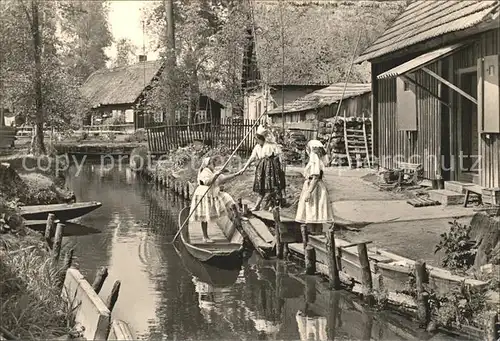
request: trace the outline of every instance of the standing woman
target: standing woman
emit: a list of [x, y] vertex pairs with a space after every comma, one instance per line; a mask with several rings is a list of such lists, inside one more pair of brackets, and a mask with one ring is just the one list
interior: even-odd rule
[[207, 157], [203, 159], [199, 169], [197, 179], [198, 185], [193, 194], [190, 208], [191, 212], [190, 222], [200, 222], [203, 235], [203, 241], [206, 243], [213, 243], [208, 234], [208, 222], [215, 220], [222, 216], [227, 214], [227, 207], [235, 204], [233, 198], [226, 192], [221, 191], [219, 185], [224, 183], [236, 177], [238, 174], [224, 176], [219, 172], [214, 172], [215, 168], [214, 158]]
[[263, 199], [267, 197], [267, 201], [273, 197], [281, 202], [283, 200], [282, 195], [285, 188], [285, 175], [282, 166], [282, 150], [276, 142], [272, 133], [261, 125], [257, 129], [255, 137], [257, 143], [254, 148], [250, 157], [245, 165], [237, 174], [241, 174], [246, 171], [249, 166], [255, 161], [256, 165], [255, 175], [253, 189], [254, 192], [259, 194], [259, 198], [255, 205], [250, 211], [260, 210]]
[[326, 151], [322, 143], [317, 140], [311, 140], [306, 147], [306, 152], [309, 156], [309, 160], [304, 170], [305, 182], [300, 197], [295, 221], [303, 224], [307, 224], [309, 231], [314, 234], [318, 234], [322, 232], [322, 223], [333, 223], [333, 209], [326, 186], [323, 180], [323, 174], [325, 166], [328, 163], [326, 155]]

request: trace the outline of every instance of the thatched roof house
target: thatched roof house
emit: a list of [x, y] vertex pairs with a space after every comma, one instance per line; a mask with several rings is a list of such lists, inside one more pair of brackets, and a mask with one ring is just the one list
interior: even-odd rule
[[91, 74], [81, 88], [82, 93], [90, 102], [93, 109], [105, 107], [113, 108], [126, 106], [128, 108], [136, 103], [145, 90], [151, 83], [155, 77], [159, 76], [163, 68], [163, 61], [146, 61], [135, 64], [109, 69], [101, 69]]

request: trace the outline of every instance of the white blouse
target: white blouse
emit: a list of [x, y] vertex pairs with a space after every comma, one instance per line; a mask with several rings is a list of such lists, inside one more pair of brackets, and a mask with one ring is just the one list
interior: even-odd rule
[[[205, 186], [207, 191], [209, 186], [206, 184], [216, 175], [208, 168], [204, 168], [199, 174], [197, 178], [198, 182], [198, 186]], [[217, 179], [210, 189], [210, 193], [207, 193], [207, 195], [218, 195], [220, 191], [219, 183], [219, 179]], [[203, 182], [203, 185], [200, 183]]]
[[277, 156], [281, 155], [281, 149], [279, 145], [277, 144], [265, 142], [262, 147], [260, 144], [256, 144], [252, 151], [251, 158], [256, 159], [262, 159], [269, 156], [273, 155]]
[[309, 156], [309, 161], [304, 170], [304, 178], [308, 178], [315, 175], [320, 177], [321, 171], [323, 171], [325, 167], [323, 162], [316, 153], [311, 153]]

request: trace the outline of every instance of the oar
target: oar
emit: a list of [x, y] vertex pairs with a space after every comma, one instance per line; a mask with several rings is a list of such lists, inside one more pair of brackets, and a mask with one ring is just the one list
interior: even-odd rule
[[267, 112], [263, 112], [257, 119], [245, 136], [240, 142], [229, 157], [228, 159], [223, 166], [219, 173], [214, 179], [207, 190], [196, 204], [194, 208], [193, 209], [192, 208], [190, 213], [181, 226], [170, 244], [174, 243], [177, 238], [183, 229], [187, 224], [187, 223], [192, 215], [203, 199], [209, 191], [212, 186], [216, 181], [216, 179], [221, 172], [226, 168], [230, 161], [234, 156], [243, 143], [247, 138], [253, 131], [253, 128], [258, 124], [260, 120], [266, 113]]

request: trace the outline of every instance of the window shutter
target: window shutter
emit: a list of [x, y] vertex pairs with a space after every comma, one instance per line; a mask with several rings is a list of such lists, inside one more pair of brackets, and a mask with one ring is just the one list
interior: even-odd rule
[[417, 131], [417, 116], [416, 101], [415, 86], [408, 81], [401, 77], [396, 77], [396, 89], [397, 111], [396, 113], [398, 130], [403, 131]]
[[499, 55], [490, 55], [478, 60], [478, 112], [482, 118], [482, 133], [500, 133], [500, 102], [499, 79]]

